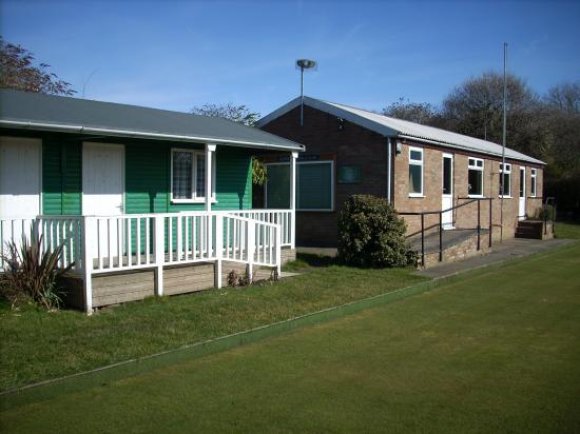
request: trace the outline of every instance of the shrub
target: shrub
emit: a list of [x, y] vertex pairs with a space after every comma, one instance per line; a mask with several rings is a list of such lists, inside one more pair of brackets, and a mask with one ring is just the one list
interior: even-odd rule
[[253, 283], [248, 274], [246, 270], [243, 275], [238, 274], [233, 268], [228, 274], [227, 279], [227, 285], [234, 288], [251, 285]]
[[537, 218], [540, 220], [554, 221], [556, 217], [556, 211], [554, 206], [549, 204], [547, 204], [538, 209]]
[[6, 264], [3, 279], [0, 287], [1, 295], [9, 301], [13, 306], [30, 301], [48, 309], [58, 308], [62, 302], [59, 284], [60, 279], [73, 267], [74, 263], [65, 268], [60, 268], [59, 264], [63, 251], [63, 244], [59, 245], [52, 251], [43, 251], [43, 235], [33, 234], [30, 244], [24, 234], [20, 245], [13, 241], [7, 243], [9, 253], [1, 255]]
[[339, 234], [339, 240], [338, 253], [341, 260], [347, 264], [364, 267], [386, 267], [405, 266], [413, 263], [417, 258], [408, 248], [405, 239], [406, 225], [403, 219], [398, 217], [393, 207], [384, 199], [368, 195], [353, 195], [345, 203], [338, 222]]

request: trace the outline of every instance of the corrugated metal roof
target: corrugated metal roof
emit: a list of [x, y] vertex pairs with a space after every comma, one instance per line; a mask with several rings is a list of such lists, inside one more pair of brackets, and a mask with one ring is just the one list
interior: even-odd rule
[[[437, 128], [423, 125], [382, 115], [346, 105], [324, 101], [304, 96], [304, 104], [336, 116], [388, 137], [396, 137], [427, 141], [436, 145], [501, 157], [502, 153], [502, 146], [492, 142], [483, 140]], [[257, 125], [260, 127], [279, 117], [300, 105], [300, 97], [298, 97], [258, 121]], [[538, 164], [545, 164], [544, 162], [506, 147], [505, 154], [507, 158]]]
[[304, 151], [304, 146], [286, 139], [268, 133], [256, 128], [249, 127], [224, 119], [129, 105], [34, 93], [3, 89], [0, 93], [0, 126], [6, 128], [28, 129], [46, 131], [57, 131], [119, 137], [130, 137], [198, 143], [215, 143], [233, 146], [293, 151]]

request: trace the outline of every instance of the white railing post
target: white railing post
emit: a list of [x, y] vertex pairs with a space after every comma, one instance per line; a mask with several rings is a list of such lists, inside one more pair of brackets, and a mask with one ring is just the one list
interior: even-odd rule
[[281, 276], [281, 265], [282, 261], [281, 254], [281, 248], [282, 236], [281, 238], [282, 227], [283, 226], [279, 225], [275, 228], [276, 240], [275, 252], [276, 258], [276, 267], [278, 278], [282, 277]]
[[[154, 216], [154, 228], [155, 228], [153, 252], [154, 256], [154, 262], [156, 266], [155, 277], [155, 287], [157, 296], [163, 296], [163, 274], [165, 255], [165, 227], [164, 223], [165, 219], [163, 216]], [[172, 234], [168, 234], [168, 236], [172, 236]]]
[[247, 266], [247, 271], [249, 282], [253, 281], [253, 271], [255, 248], [255, 223], [251, 221], [247, 221], [247, 226], [246, 224], [247, 229], [246, 240], [247, 243], [246, 248], [248, 265]]
[[216, 214], [215, 231], [215, 251], [216, 261], [214, 269], [214, 273], [215, 285], [218, 289], [222, 287], [222, 268], [223, 246], [223, 214]]
[[83, 216], [81, 224], [81, 247], [83, 262], [82, 266], [83, 272], [83, 284], [85, 299], [85, 309], [88, 314], [91, 314], [93, 310], [93, 299], [92, 280], [93, 258], [92, 259], [93, 244], [94, 240], [92, 238], [90, 229], [96, 221], [93, 217]]
[[292, 151], [290, 161], [290, 180], [291, 184], [290, 189], [290, 212], [291, 216], [290, 227], [290, 248], [295, 249], [296, 218], [296, 161], [298, 157], [298, 153]]

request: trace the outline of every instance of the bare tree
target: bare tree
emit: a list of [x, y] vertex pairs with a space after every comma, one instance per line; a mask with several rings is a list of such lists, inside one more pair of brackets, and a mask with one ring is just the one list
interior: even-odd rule
[[550, 107], [554, 108], [567, 113], [580, 113], [580, 82], [576, 82], [574, 83], [562, 83], [551, 88], [547, 93], [544, 98], [545, 103]]
[[208, 104], [210, 103], [194, 107], [191, 111], [192, 114], [214, 117], [220, 117], [249, 126], [253, 126], [260, 117], [259, 113], [250, 111], [248, 107], [244, 105], [237, 106], [230, 103], [220, 105], [216, 104]]
[[435, 107], [429, 103], [418, 103], [410, 102], [408, 99], [400, 97], [398, 101], [382, 109], [382, 114], [399, 119], [411, 121], [416, 123], [430, 125], [438, 115], [438, 113]]

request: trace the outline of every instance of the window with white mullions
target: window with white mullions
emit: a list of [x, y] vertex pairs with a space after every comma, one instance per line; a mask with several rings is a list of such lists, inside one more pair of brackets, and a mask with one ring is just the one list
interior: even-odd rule
[[[206, 175], [205, 152], [201, 151], [180, 149], [173, 149], [171, 153], [171, 189], [173, 202], [203, 202], [205, 199], [205, 189]], [[212, 198], [215, 199], [215, 174], [216, 160], [214, 155], [212, 162]]]
[[423, 167], [424, 169], [423, 158], [424, 154], [423, 149], [419, 148], [409, 147], [409, 196], [413, 197], [419, 197], [423, 196], [424, 191], [423, 186]]
[[468, 158], [468, 197], [483, 197], [483, 185], [484, 163], [482, 159], [474, 158]]
[[511, 197], [511, 176], [512, 168], [511, 164], [507, 163], [506, 162], [505, 167], [500, 162], [500, 176], [501, 178], [499, 195], [503, 197]]

